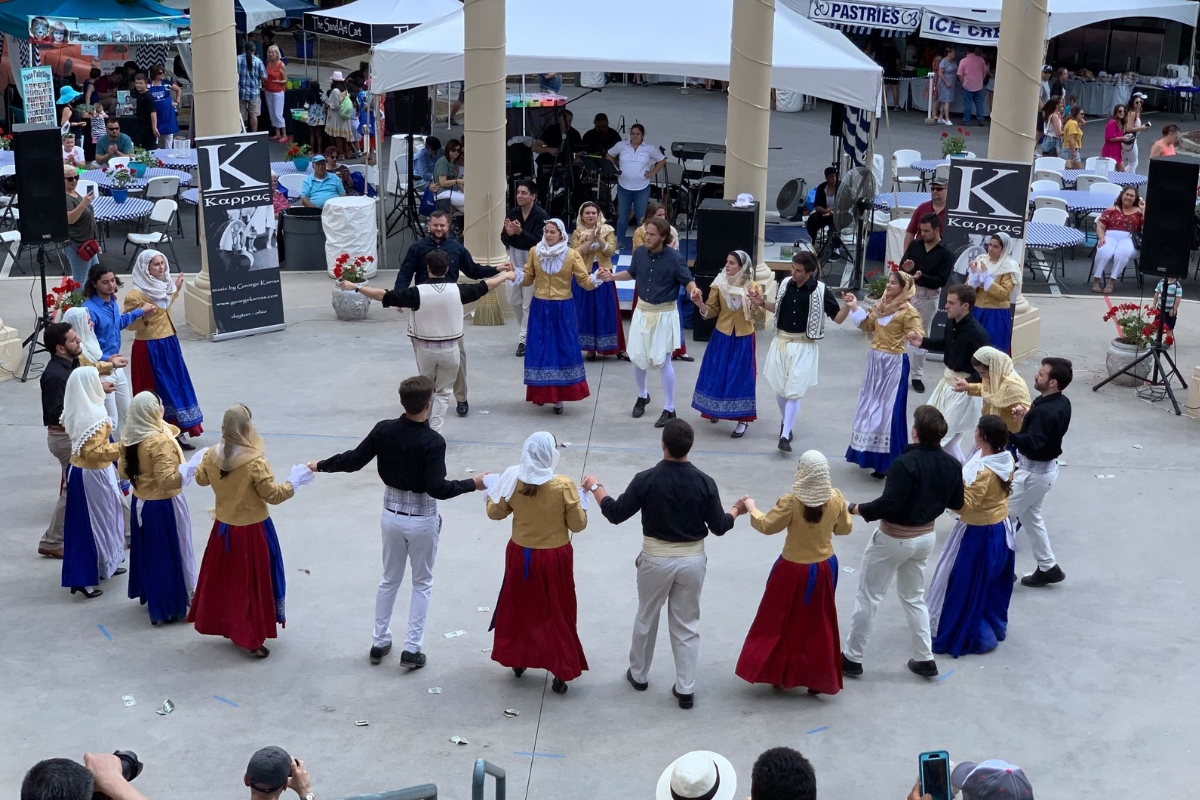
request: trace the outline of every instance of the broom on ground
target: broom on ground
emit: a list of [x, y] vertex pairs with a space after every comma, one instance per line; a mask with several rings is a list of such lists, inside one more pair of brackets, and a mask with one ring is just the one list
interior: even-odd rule
[[[476, 303], [473, 318], [473, 324], [479, 326], [493, 326], [505, 324], [504, 314], [496, 290], [489, 292]], [[488, 209], [486, 217], [489, 234], [489, 251], [491, 242], [490, 233], [492, 231], [491, 222], [492, 205], [490, 192], [487, 196]]]

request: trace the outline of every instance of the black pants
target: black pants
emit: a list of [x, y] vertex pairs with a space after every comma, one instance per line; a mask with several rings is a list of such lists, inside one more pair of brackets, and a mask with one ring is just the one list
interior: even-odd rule
[[821, 214], [819, 210], [814, 210], [807, 218], [805, 224], [807, 230], [811, 241], [815, 245], [817, 237], [817, 233], [823, 228], [833, 229], [834, 225], [834, 218], [832, 214], [828, 215]]

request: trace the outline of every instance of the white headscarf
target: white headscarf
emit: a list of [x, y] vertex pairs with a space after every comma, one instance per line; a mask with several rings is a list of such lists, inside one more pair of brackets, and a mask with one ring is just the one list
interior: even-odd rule
[[1007, 481], [1011, 479], [1015, 470], [1015, 463], [1011, 453], [1006, 449], [991, 455], [985, 456], [977, 449], [962, 469], [963, 480], [966, 485], [970, 485], [974, 483], [984, 468], [986, 468], [994, 473], [1002, 480]]
[[800, 456], [793, 486], [793, 494], [806, 507], [822, 507], [831, 499], [832, 491], [829, 465], [825, 456], [817, 450], [807, 450]]
[[548, 274], [556, 274], [562, 269], [569, 245], [565, 226], [559, 218], [550, 218], [545, 224], [555, 226], [560, 233], [560, 239], [558, 243], [552, 246], [547, 243], [544, 237], [535, 247], [538, 256], [541, 269]]
[[97, 363], [103, 360], [103, 353], [90, 322], [90, 316], [85, 307], [72, 307], [63, 314], [62, 321], [70, 325], [77, 335], [81, 343], [83, 355], [91, 362]]
[[733, 311], [742, 309], [745, 317], [748, 321], [752, 318], [753, 309], [746, 296], [746, 288], [751, 279], [751, 258], [745, 251], [737, 250], [733, 252], [741, 264], [742, 269], [731, 279], [723, 267], [712, 283], [712, 287], [718, 289], [725, 305]]
[[559, 460], [559, 453], [553, 435], [542, 430], [529, 436], [523, 446], [520, 463], [509, 467], [504, 472], [488, 491], [488, 497], [494, 503], [498, 503], [501, 499], [508, 500], [513, 496], [518, 479], [527, 485], [542, 485], [555, 477], [555, 469]]
[[989, 236], [989, 240], [993, 236], [999, 240], [1002, 248], [1000, 258], [996, 261], [992, 261], [986, 251], [976, 260], [985, 266], [989, 275], [994, 280], [1005, 274], [1013, 275], [1014, 286], [1010, 299], [1015, 300], [1022, 282], [1023, 275], [1020, 266], [1013, 260], [1012, 255], [1013, 242], [1008, 233], [998, 232]]
[[175, 439], [175, 433], [164, 419], [161, 402], [152, 392], [144, 391], [134, 396], [127, 412], [121, 440], [126, 447], [131, 447], [158, 435], [165, 435], [175, 443], [180, 463], [184, 461], [182, 450]]
[[89, 367], [76, 367], [70, 374], [65, 391], [63, 411], [61, 421], [71, 441], [72, 455], [79, 455], [83, 444], [92, 436], [106, 425], [112, 426], [104, 403], [105, 395], [97, 368]]
[[[166, 256], [157, 250], [147, 249], [139, 254], [132, 271], [132, 278], [134, 286], [139, 290], [154, 304], [160, 308], [166, 309], [169, 305], [176, 288]], [[162, 256], [166, 269], [162, 279], [155, 278], [149, 271], [149, 264], [156, 256]]]

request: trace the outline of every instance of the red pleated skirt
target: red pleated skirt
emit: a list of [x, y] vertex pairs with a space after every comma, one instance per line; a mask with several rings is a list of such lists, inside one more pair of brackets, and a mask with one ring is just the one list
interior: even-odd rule
[[551, 404], [559, 402], [571, 402], [585, 399], [591, 394], [586, 380], [567, 386], [526, 386], [526, 401], [538, 404]]
[[506, 550], [504, 578], [492, 623], [494, 638], [491, 659], [507, 667], [545, 669], [564, 682], [578, 678], [589, 667], [577, 631], [577, 605], [573, 575], [573, 549], [570, 543], [551, 549], [535, 549], [519, 546], [510, 540]]
[[764, 683], [787, 688], [803, 687], [824, 694], [837, 694], [843, 686], [840, 649], [840, 637], [834, 598], [838, 570], [836, 556], [816, 564], [799, 564], [779, 558], [773, 567], [755, 618], [744, 643], [735, 671], [738, 676], [750, 683]]
[[[225, 526], [227, 533], [221, 532], [222, 523], [216, 521], [213, 526], [200, 569], [195, 593], [187, 617], [199, 633], [223, 636], [242, 648], [255, 651], [269, 638], [277, 638], [277, 623], [284, 620], [282, 591], [277, 592], [276, 585], [282, 583], [282, 563], [272, 553], [270, 538], [274, 538], [273, 526], [269, 532], [264, 522], [246, 526]], [[281, 574], [273, 579], [273, 569]]]

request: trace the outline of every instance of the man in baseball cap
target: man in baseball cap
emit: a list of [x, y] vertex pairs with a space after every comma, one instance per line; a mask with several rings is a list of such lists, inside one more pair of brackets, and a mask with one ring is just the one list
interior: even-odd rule
[[267, 746], [255, 752], [248, 763], [244, 777], [244, 782], [251, 790], [251, 800], [279, 797], [290, 786], [302, 800], [315, 800], [311, 788], [311, 780], [303, 762], [292, 758], [285, 750], [277, 746]]
[[956, 790], [960, 790], [963, 800], [1033, 800], [1034, 796], [1031, 783], [1019, 767], [998, 759], [990, 759], [979, 763], [963, 762], [954, 767], [951, 776], [951, 785]]

